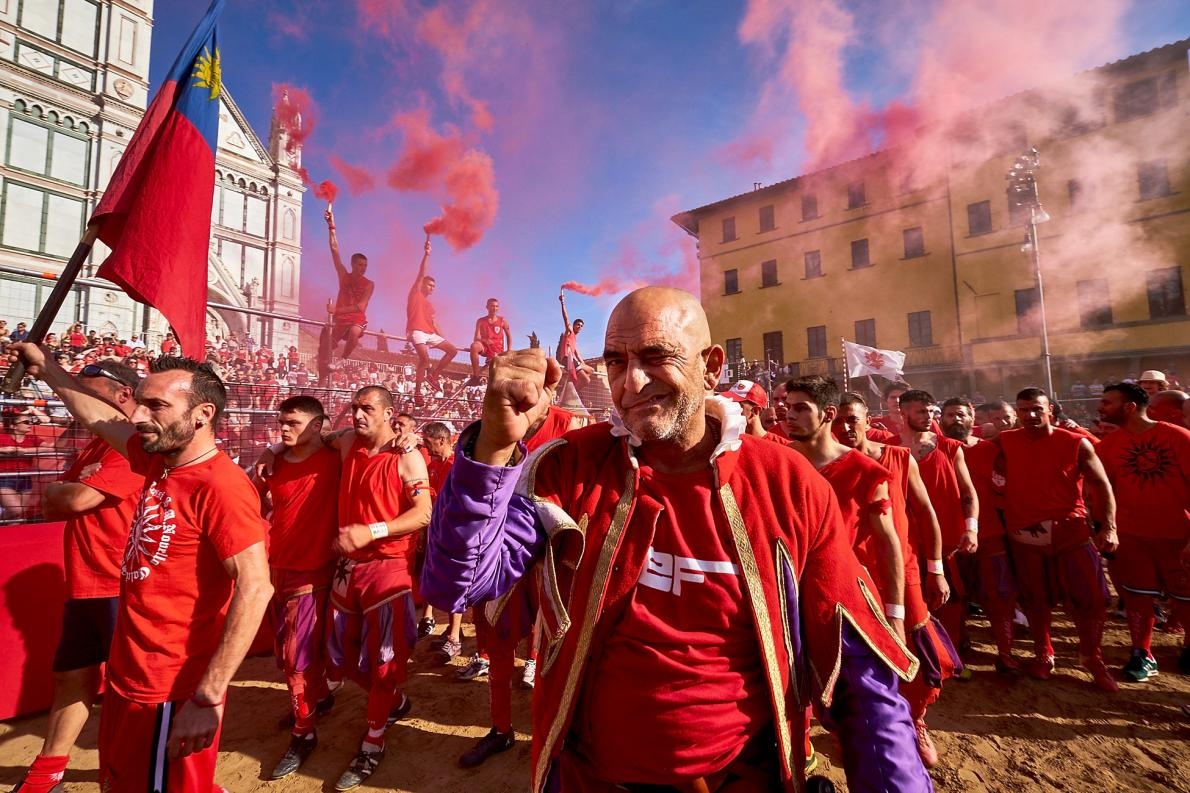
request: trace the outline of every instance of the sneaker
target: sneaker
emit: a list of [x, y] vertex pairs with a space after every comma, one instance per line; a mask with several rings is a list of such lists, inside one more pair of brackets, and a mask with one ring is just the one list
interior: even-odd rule
[[535, 685], [536, 669], [536, 663], [534, 659], [530, 659], [525, 661], [522, 677], [522, 685], [524, 688], [533, 689]]
[[417, 639], [421, 640], [430, 636], [436, 626], [435, 618], [431, 617], [424, 617], [419, 620], [417, 628]]
[[1048, 681], [1051, 677], [1056, 665], [1054, 656], [1050, 655], [1035, 657], [1028, 665], [1028, 673], [1030, 677], [1040, 681]]
[[513, 732], [501, 733], [494, 727], [469, 750], [462, 755], [459, 760], [459, 765], [464, 768], [473, 768], [480, 765], [493, 755], [506, 751], [515, 745], [515, 736]]
[[386, 729], [391, 727], [398, 721], [406, 717], [411, 711], [412, 704], [410, 698], [406, 695], [402, 693], [402, 700], [390, 713], [386, 722]]
[[1097, 657], [1089, 659], [1084, 659], [1083, 665], [1091, 675], [1095, 686], [1103, 691], [1111, 693], [1117, 692], [1119, 688], [1117, 683], [1106, 666], [1101, 657]]
[[[321, 717], [328, 713], [333, 707], [335, 703], [335, 693], [331, 693], [317, 703], [315, 713], [316, 717]], [[292, 730], [295, 724], [295, 718], [293, 712], [289, 711], [278, 720], [277, 727], [278, 731], [288, 731]], [[336, 689], [341, 686], [341, 681]]]
[[917, 719], [914, 724], [917, 738], [917, 748], [923, 764], [927, 769], [935, 767], [939, 761], [938, 753], [930, 735], [924, 719]]
[[819, 757], [816, 751], [812, 750], [810, 755], [805, 762], [805, 770], [804, 772], [807, 776], [816, 770], [819, 764]]
[[1123, 666], [1121, 670], [1125, 677], [1135, 682], [1143, 682], [1158, 674], [1158, 665], [1149, 652], [1141, 648], [1133, 648], [1128, 663]]
[[489, 659], [484, 658], [477, 653], [472, 656], [468, 664], [457, 672], [456, 677], [460, 680], [472, 680], [487, 674], [489, 670], [490, 663]]
[[445, 638], [437, 652], [440, 660], [443, 664], [448, 664], [460, 654], [462, 648], [461, 641], [455, 641]]
[[275, 766], [270, 777], [273, 780], [281, 779], [297, 771], [300, 766], [307, 760], [317, 746], [317, 735], [315, 731], [303, 736], [292, 735], [287, 750]]
[[1179, 657], [1178, 664], [1178, 670], [1181, 674], [1190, 675], [1190, 645], [1185, 645]]
[[385, 750], [382, 746], [378, 751], [367, 751], [361, 748], [357, 754], [335, 784], [335, 791], [346, 791], [357, 787], [369, 778], [373, 774], [385, 755]]

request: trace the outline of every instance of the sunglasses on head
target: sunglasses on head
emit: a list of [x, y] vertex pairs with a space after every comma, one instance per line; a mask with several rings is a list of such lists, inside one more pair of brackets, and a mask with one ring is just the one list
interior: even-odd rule
[[80, 372], [81, 376], [88, 377], [105, 377], [127, 387], [134, 387], [133, 385], [126, 382], [115, 374], [96, 364], [87, 364]]

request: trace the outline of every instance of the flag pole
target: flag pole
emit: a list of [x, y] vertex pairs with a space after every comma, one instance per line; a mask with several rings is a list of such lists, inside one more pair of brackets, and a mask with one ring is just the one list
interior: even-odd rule
[[[48, 298], [40, 310], [30, 329], [26, 339], [27, 343], [39, 344], [43, 341], [77, 278], [99, 234], [101, 223], [93, 220], [88, 225], [75, 250], [65, 266]], [[21, 360], [10, 364], [6, 375], [0, 387], [0, 392], [11, 395], [19, 393], [25, 373], [25, 365]]]
[[850, 391], [849, 376], [849, 366], [846, 351], [846, 342], [845, 337], [840, 337], [842, 354], [842, 359], [844, 375], [844, 391], [846, 392]]

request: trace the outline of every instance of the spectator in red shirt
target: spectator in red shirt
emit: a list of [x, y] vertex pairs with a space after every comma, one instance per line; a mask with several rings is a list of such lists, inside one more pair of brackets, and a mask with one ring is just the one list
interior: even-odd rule
[[32, 430], [38, 418], [30, 412], [7, 414], [3, 419], [4, 432], [0, 432], [0, 486], [0, 502], [6, 518], [20, 518], [33, 514], [34, 508], [33, 479], [29, 474], [34, 468], [34, 457], [39, 454], [38, 447], [48, 445], [47, 439]]
[[166, 334], [160, 346], [162, 354], [167, 355], [171, 355], [176, 353], [178, 349], [178, 346], [173, 333], [171, 332]]

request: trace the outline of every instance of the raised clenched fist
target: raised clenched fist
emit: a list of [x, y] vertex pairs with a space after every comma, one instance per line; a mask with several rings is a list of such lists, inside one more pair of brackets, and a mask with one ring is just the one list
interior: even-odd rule
[[481, 426], [475, 449], [475, 459], [486, 464], [505, 464], [515, 445], [524, 438], [530, 428], [546, 414], [562, 375], [561, 366], [542, 349], [527, 349], [498, 354], [490, 363], [487, 389], [485, 393]]

